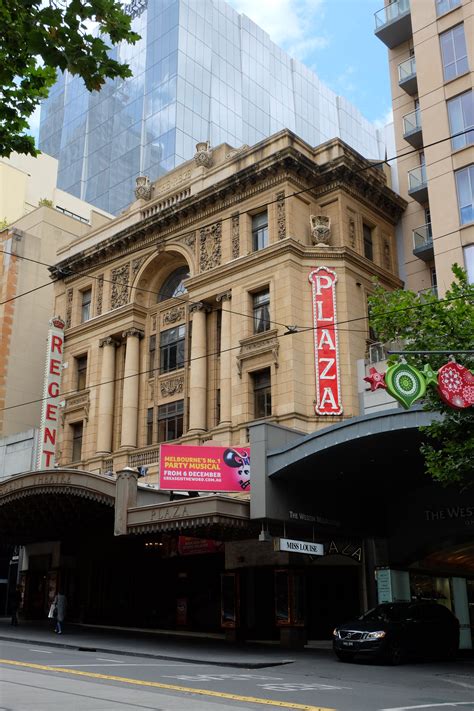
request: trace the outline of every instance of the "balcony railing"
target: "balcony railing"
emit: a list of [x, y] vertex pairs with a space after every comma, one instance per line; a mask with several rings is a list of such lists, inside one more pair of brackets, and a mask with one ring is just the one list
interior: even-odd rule
[[425, 165], [420, 165], [420, 166], [408, 172], [408, 194], [416, 200], [421, 203], [427, 202], [428, 198], [427, 182], [426, 169]]
[[409, 0], [395, 0], [375, 13], [375, 33], [379, 39], [385, 43], [387, 47], [392, 48], [409, 39], [412, 33], [410, 6]]
[[403, 136], [406, 141], [416, 148], [420, 148], [422, 144], [421, 109], [416, 109], [416, 110], [408, 114], [403, 117]]
[[432, 286], [418, 291], [418, 296], [422, 297], [426, 295], [431, 296], [438, 298], [438, 291], [437, 286]]
[[411, 95], [417, 93], [417, 85], [416, 62], [415, 57], [413, 56], [398, 65], [399, 86]]
[[430, 222], [426, 224], [418, 227], [413, 230], [413, 254], [424, 261], [429, 261], [433, 259], [434, 254], [433, 250], [432, 227]]

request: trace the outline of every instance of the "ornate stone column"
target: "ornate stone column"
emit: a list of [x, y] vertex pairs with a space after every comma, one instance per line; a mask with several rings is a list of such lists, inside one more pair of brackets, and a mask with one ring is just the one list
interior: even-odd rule
[[231, 424], [231, 365], [232, 361], [231, 344], [231, 337], [232, 333], [231, 326], [231, 292], [229, 291], [217, 296], [217, 301], [222, 303], [221, 340], [220, 365], [220, 410], [221, 416], [219, 421], [223, 424]]
[[98, 454], [107, 454], [112, 452], [113, 427], [114, 400], [115, 384], [115, 350], [118, 344], [112, 337], [103, 338], [99, 343], [99, 347], [103, 349], [99, 395], [98, 420], [97, 440], [96, 445]]
[[190, 305], [190, 312], [193, 316], [192, 321], [192, 337], [190, 371], [190, 388], [189, 392], [190, 400], [189, 425], [189, 431], [206, 431], [207, 377], [207, 359], [206, 330], [206, 315], [210, 309], [207, 305], [201, 302]]
[[143, 332], [135, 328], [131, 328], [123, 333], [121, 337], [126, 338], [126, 349], [123, 390], [122, 415], [121, 442], [121, 448], [137, 447], [138, 414], [139, 380], [139, 345], [140, 339], [144, 336]]

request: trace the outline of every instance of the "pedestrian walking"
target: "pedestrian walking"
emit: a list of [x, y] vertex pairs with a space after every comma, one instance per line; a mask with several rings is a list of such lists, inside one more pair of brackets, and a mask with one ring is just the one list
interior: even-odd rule
[[54, 615], [56, 622], [54, 632], [58, 634], [62, 634], [62, 628], [66, 613], [67, 603], [67, 599], [63, 592], [60, 590], [56, 595], [54, 599], [53, 604], [55, 607], [55, 615]]
[[21, 586], [17, 585], [12, 597], [11, 602], [11, 625], [18, 626], [18, 611], [20, 607], [21, 603]]

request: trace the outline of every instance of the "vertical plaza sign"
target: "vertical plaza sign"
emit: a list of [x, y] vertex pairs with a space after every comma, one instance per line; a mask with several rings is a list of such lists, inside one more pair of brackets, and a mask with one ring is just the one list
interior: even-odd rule
[[336, 323], [337, 319], [336, 302], [336, 289], [337, 273], [327, 267], [321, 266], [311, 271], [308, 278], [312, 288], [312, 296], [316, 382], [316, 395], [315, 412], [319, 415], [341, 415], [343, 411], [341, 399], [338, 337]]
[[38, 469], [45, 469], [54, 467], [56, 458], [56, 449], [59, 417], [58, 417], [63, 355], [64, 333], [64, 322], [58, 318], [53, 318], [49, 324], [44, 384], [40, 433], [40, 443], [38, 457]]

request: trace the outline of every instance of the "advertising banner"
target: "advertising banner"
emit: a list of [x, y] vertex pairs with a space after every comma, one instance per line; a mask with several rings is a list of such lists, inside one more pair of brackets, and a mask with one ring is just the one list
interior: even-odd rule
[[56, 449], [59, 424], [59, 407], [63, 354], [64, 332], [64, 322], [58, 318], [53, 318], [49, 323], [50, 327], [48, 332], [47, 353], [45, 371], [40, 433], [40, 445], [38, 457], [38, 469], [53, 468], [56, 462]]
[[172, 490], [230, 492], [250, 492], [250, 447], [191, 446], [181, 445], [170, 445], [162, 444], [160, 450], [160, 489]]
[[223, 552], [224, 548], [223, 543], [216, 540], [195, 538], [186, 536], [178, 536], [178, 553], [182, 556], [197, 555], [213, 553], [219, 552]]

